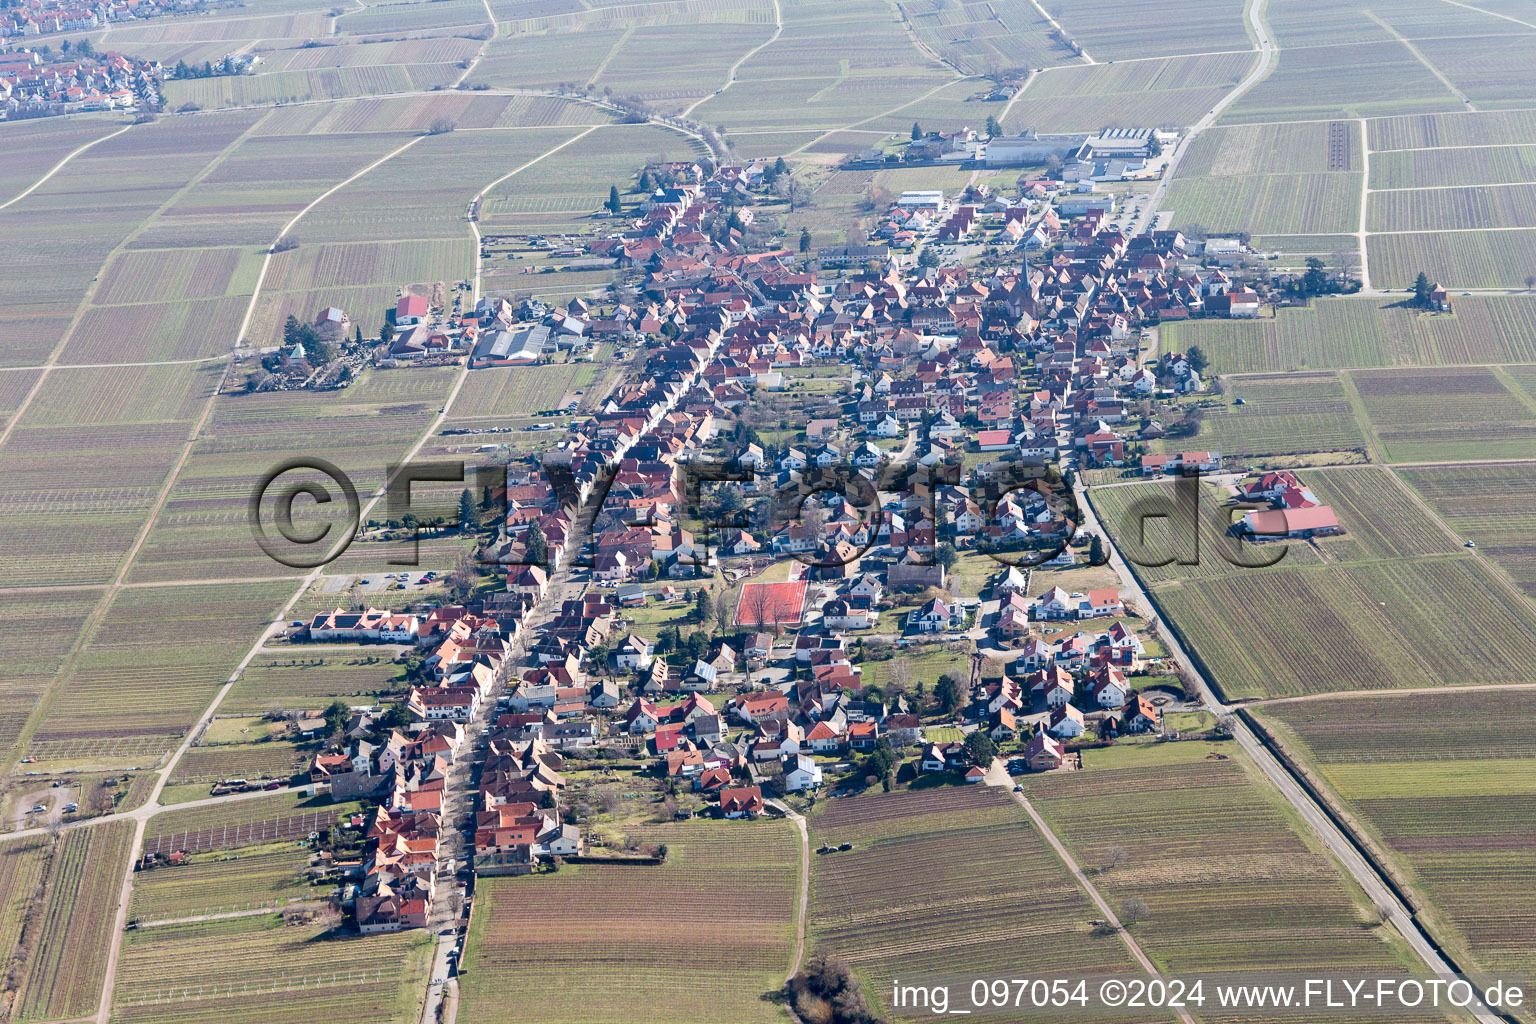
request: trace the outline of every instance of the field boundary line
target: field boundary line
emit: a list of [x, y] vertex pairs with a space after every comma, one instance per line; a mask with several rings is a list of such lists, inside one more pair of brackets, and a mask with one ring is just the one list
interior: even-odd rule
[[72, 315], [68, 326], [43, 366], [37, 380], [23, 400], [11, 414], [4, 430], [0, 432], [0, 448], [5, 444], [65, 351], [85, 313], [95, 305], [94, 298], [100, 288], [104, 270], [121, 253], [127, 250], [131, 242], [145, 232], [151, 223], [221, 165], [272, 112], [269, 111], [256, 119], [194, 174], [190, 175], [187, 181], [150, 214], [145, 217], [107, 253], [96, 276], [85, 291]]
[[1440, 0], [1443, 2], [1472, 11], [1536, 29], [1536, 23], [1526, 21], [1507, 15], [1488, 10], [1455, 0]]
[[1232, 703], [1235, 708], [1264, 708], [1281, 704], [1346, 699], [1384, 698], [1397, 696], [1430, 695], [1449, 693], [1468, 693], [1482, 691], [1499, 691], [1536, 689], [1536, 683], [1473, 684], [1439, 687], [1421, 687], [1394, 689], [1353, 690], [1259, 699]]
[[275, 246], [296, 226], [298, 222], [319, 204], [340, 189], [354, 182], [384, 163], [420, 142], [426, 135], [415, 135], [403, 144], [327, 190], [304, 207], [280, 229], [265, 253], [254, 290], [236, 334], [236, 346], [242, 344], [251, 319], [264, 286]]
[[50, 179], [77, 156], [96, 145], [114, 138], [128, 131], [134, 124], [129, 123], [116, 131], [78, 147], [63, 158], [33, 184], [11, 199], [0, 204], [1, 211], [25, 198]]
[[[987, 772], [987, 784], [1005, 789], [1016, 803], [1024, 809], [1034, 826], [1104, 916], [1106, 921], [1115, 931], [1127, 949], [1149, 975], [1158, 975], [1158, 970], [1091, 881], [1067, 848], [1028, 799], [1025, 793], [1012, 790], [1011, 779], [1003, 769], [1001, 760], [994, 759]], [[1178, 1018], [1185, 1024], [1196, 1024], [1194, 1018], [1185, 1009], [1178, 1009]]]
[[1076, 44], [1076, 40], [1053, 16], [1048, 13], [1039, 0], [1030, 0], [1031, 3], [1044, 19], [1064, 37], [1073, 39], [1078, 48], [1078, 56], [1088, 65], [1093, 65], [1098, 63], [1080, 44]]
[[[490, 190], [569, 145], [585, 137], [604, 125], [594, 125], [574, 135], [484, 186], [470, 201], [469, 208], [474, 209]], [[474, 255], [475, 267], [472, 291], [472, 301], [478, 303], [481, 294], [483, 267], [481, 252], [482, 237], [478, 227], [478, 219], [468, 219], [475, 249]], [[463, 383], [462, 375], [460, 381], [442, 407], [450, 411]], [[445, 419], [447, 414], [440, 414], [439, 420]]]
[[808, 918], [810, 886], [810, 851], [807, 819], [780, 800], [769, 798], [765, 803], [782, 811], [798, 830], [800, 850], [800, 871], [795, 953], [786, 980], [786, 984], [798, 973], [803, 962]]
[[1460, 89], [1453, 84], [1439, 69], [1435, 67], [1409, 39], [1405, 37], [1390, 24], [1371, 11], [1366, 9], [1365, 15], [1394, 37], [1423, 66], [1430, 71], [1453, 96], [1462, 101], [1469, 110], [1477, 113], [1477, 108], [1471, 99]]
[[1363, 400], [1356, 387], [1350, 370], [1339, 370], [1337, 377], [1356, 421], [1360, 425], [1366, 444], [1368, 457], [1378, 463], [1385, 465], [1387, 461], [1383, 444], [1376, 433], [1374, 425]]
[[767, 40], [747, 52], [728, 69], [726, 82], [719, 90], [696, 101], [682, 111], [682, 118], [690, 118], [694, 110], [708, 100], [723, 93], [736, 82], [736, 75], [741, 66], [768, 46], [779, 39], [783, 30], [783, 20], [779, 0], [772, 0], [776, 28]]
[[[1516, 605], [1530, 611], [1536, 611], [1536, 599], [1522, 590], [1498, 563], [1488, 557], [1478, 548], [1465, 549], [1487, 569], [1490, 575], [1514, 601]], [[1383, 465], [1395, 483], [1408, 494], [1409, 498], [1437, 524], [1455, 544], [1460, 545], [1464, 539], [1414, 487], [1400, 476], [1395, 465], [1388, 463]]]
[[1358, 121], [1361, 135], [1362, 159], [1360, 206], [1356, 236], [1359, 253], [1359, 264], [1361, 284], [1361, 291], [1372, 291], [1369, 263], [1370, 256], [1367, 243], [1368, 210], [1369, 200], [1372, 190], [1369, 185], [1370, 165], [1369, 127], [1365, 119], [1361, 117]]
[[[98, 627], [120, 588], [116, 585], [147, 535], [158, 509], [163, 503], [162, 497], [155, 505], [130, 553], [126, 557], [113, 585], [105, 586], [101, 598], [83, 622], [73, 644], [33, 706], [10, 748], [18, 754], [33, 737], [50, 712], [59, 686], [66, 681], [87, 647], [87, 641]], [[103, 269], [166, 210], [220, 166], [249, 137], [251, 132], [270, 116], [270, 112], [255, 119], [200, 170], [114, 247], [102, 262]], [[0, 448], [6, 443], [67, 347], [81, 319], [89, 307], [102, 279], [99, 274], [82, 298], [67, 329], [21, 405], [15, 410], [0, 437]], [[171, 485], [185, 460], [186, 446], [182, 456], [166, 480]], [[210, 397], [204, 415], [217, 394], [217, 386]]]

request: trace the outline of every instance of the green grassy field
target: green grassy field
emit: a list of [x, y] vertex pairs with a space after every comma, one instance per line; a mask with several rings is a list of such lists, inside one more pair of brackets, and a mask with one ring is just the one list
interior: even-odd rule
[[[1444, 368], [1428, 377], [1420, 371], [1355, 371], [1349, 376], [1389, 462], [1525, 457], [1536, 442], [1536, 401], [1522, 392], [1512, 392], [1494, 372], [1484, 367]], [[1426, 403], [1433, 404], [1433, 416], [1423, 415]]]
[[840, 957], [865, 978], [867, 997], [881, 1003], [893, 976], [916, 973], [1012, 976], [1052, 971], [1137, 973], [1118, 937], [1095, 934], [1090, 927], [1098, 912], [1008, 794], [986, 786], [966, 786], [859, 796], [822, 803], [812, 818], [814, 845], [851, 842], [854, 849], [813, 857], [810, 947]]
[[258, 655], [246, 669], [221, 706], [221, 712], [260, 714], [275, 706], [291, 709], [322, 709], [337, 698], [369, 701], [381, 694], [399, 693], [403, 680], [403, 668], [391, 662], [392, 652], [371, 648], [327, 645], [284, 651], [271, 650]]
[[[591, 864], [523, 878], [489, 878], [481, 880], [464, 960], [463, 1012], [483, 1024], [611, 1022], [617, 1013], [630, 1020], [681, 1024], [692, 1021], [778, 1021], [781, 1011], [760, 997], [782, 985], [793, 955], [800, 851], [794, 827], [786, 821], [700, 821], [685, 824], [628, 828], [631, 839], [668, 845], [667, 863], [659, 866]], [[505, 979], [520, 976], [543, 993], [540, 999], [506, 999]], [[697, 955], [679, 959], [678, 949], [695, 948]]]
[[1526, 592], [1536, 598], [1536, 502], [1536, 476], [1526, 464], [1493, 465], [1481, 464], [1399, 470], [1401, 477], [1425, 499], [1458, 535], [1477, 544], [1480, 552], [1508, 574]]
[[1536, 959], [1522, 934], [1536, 898], [1528, 885], [1536, 817], [1536, 753], [1527, 724], [1536, 708], [1536, 697], [1529, 690], [1365, 698], [1342, 698], [1274, 705], [1256, 710], [1257, 716], [1337, 794], [1346, 810], [1386, 854], [1426, 904], [1436, 935], [1468, 964], [1482, 970], [1530, 974]]
[[197, 1022], [215, 1017], [235, 1023], [299, 1024], [319, 1016], [364, 1024], [414, 1024], [419, 1015], [433, 948], [431, 936], [422, 931], [360, 937], [322, 926], [285, 926], [280, 917], [258, 917], [141, 929], [125, 936], [112, 1010], [114, 1021]]
[[292, 901], [323, 898], [329, 890], [310, 886], [303, 876], [310, 854], [291, 842], [228, 850], [195, 856], [181, 866], [144, 871], [136, 875], [129, 917], [136, 920], [164, 920], [269, 907], [279, 907]]
[[1426, 315], [1401, 305], [1396, 298], [1365, 297], [1315, 300], [1311, 306], [1279, 309], [1276, 316], [1251, 322], [1213, 319], [1163, 325], [1163, 345], [1173, 352], [1198, 344], [1211, 360], [1213, 373], [1237, 373], [1405, 365], [1452, 365], [1460, 363], [1536, 362], [1536, 299], [1520, 296], [1457, 298], [1453, 315]]
[[1400, 974], [1417, 963], [1391, 930], [1370, 928], [1371, 904], [1233, 744], [1184, 743], [1085, 751], [1083, 772], [1027, 776], [1023, 781], [1035, 805], [1085, 868], [1095, 869], [1094, 883], [1113, 907], [1136, 896], [1150, 908], [1148, 918], [1132, 927], [1138, 942], [1159, 969], [1170, 972], [1265, 970], [1356, 970]]
[[[1169, 452], [1189, 449], [1191, 445], [1220, 450], [1224, 456], [1256, 457], [1363, 450], [1366, 442], [1350, 401], [1335, 373], [1290, 374], [1245, 376], [1232, 379], [1227, 391], [1227, 405], [1206, 410], [1197, 439], [1162, 440], [1148, 445], [1151, 449]], [[1242, 406], [1232, 404], [1238, 397], [1245, 400]]]
[[[1373, 284], [1381, 287], [1410, 287], [1420, 271], [1452, 288], [1494, 288], [1523, 289], [1536, 264], [1536, 229], [1514, 230], [1466, 230], [1447, 232], [1371, 235], [1366, 239]], [[1470, 300], [1458, 297], [1453, 300], [1459, 312]]]

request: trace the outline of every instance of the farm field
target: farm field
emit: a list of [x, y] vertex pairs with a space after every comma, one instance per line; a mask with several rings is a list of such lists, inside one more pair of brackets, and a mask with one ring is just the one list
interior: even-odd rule
[[[1181, 533], [1175, 543], [1164, 521], [1147, 520], [1148, 547], [1133, 544], [1137, 521], [1129, 512], [1148, 495], [1172, 493], [1164, 483], [1095, 488], [1089, 493], [1102, 522], [1130, 557], [1146, 561], [1174, 554], [1199, 563], [1136, 569], [1160, 607], [1229, 700], [1360, 689], [1523, 682], [1536, 670], [1536, 652], [1512, 639], [1536, 628], [1536, 610], [1504, 589], [1479, 560], [1464, 551], [1380, 467], [1347, 467], [1301, 473], [1323, 501], [1334, 501], [1344, 535], [1309, 542], [1286, 541], [1284, 557], [1272, 568], [1237, 569], [1220, 559], [1221, 509], [1209, 490], [1200, 504], [1204, 523], [1198, 555]], [[1251, 562], [1279, 556], [1279, 545], [1243, 545], [1237, 554]], [[1320, 651], [1330, 671], [1313, 671]]]
[[[915, 99], [947, 82], [952, 73], [921, 53], [903, 29], [893, 8], [868, 0], [780, 0], [784, 29], [779, 38], [750, 57], [738, 70], [735, 86], [709, 98], [694, 111], [695, 119], [724, 126], [727, 130], [839, 128]], [[849, 49], [842, 41], [857, 36], [861, 45]]]
[[106, 955], [114, 925], [121, 878], [130, 857], [134, 823], [121, 821], [61, 833], [51, 857], [35, 932], [23, 931], [22, 944], [29, 950], [12, 1001], [12, 1018], [21, 1021], [78, 1017], [92, 1012], [97, 1005], [106, 967]]
[[287, 778], [303, 767], [313, 752], [313, 748], [285, 741], [272, 740], [261, 742], [196, 746], [190, 748], [177, 765], [172, 777], [174, 783], [212, 783], [224, 778]]
[[1496, 146], [1536, 142], [1536, 110], [1512, 110], [1421, 114], [1375, 119], [1368, 122], [1369, 138], [1374, 160], [1377, 151], [1412, 149]]
[[259, 916], [194, 924], [172, 925], [136, 930], [125, 935], [113, 1005], [113, 1021], [188, 1024], [216, 1018], [236, 1024], [297, 1024], [316, 1019], [344, 1019], [355, 1024], [415, 1024], [426, 985], [433, 943], [429, 934], [420, 931], [359, 937], [343, 935], [326, 926], [285, 926], [280, 916]]
[[1401, 469], [1398, 474], [1433, 507], [1457, 535], [1475, 542], [1483, 556], [1493, 561], [1532, 597], [1536, 597], [1536, 507], [1536, 471], [1528, 464], [1475, 464]]
[[[693, 23], [683, 35], [677, 25], [636, 26], [620, 34], [607, 54], [605, 63], [593, 79], [594, 84], [621, 96], [634, 96], [660, 110], [676, 114], [723, 86], [732, 65], [772, 35], [771, 9], [759, 1], [751, 9], [739, 12], [752, 20], [742, 23]], [[535, 57], [548, 36], [525, 41]]]
[[1485, 36], [1468, 34], [1464, 25], [1459, 33], [1447, 32], [1442, 36], [1429, 35], [1414, 43], [1429, 63], [1442, 69], [1448, 79], [1472, 101], [1481, 108], [1527, 106], [1536, 99], [1536, 89], [1529, 76], [1529, 53], [1533, 37], [1529, 31], [1517, 35], [1511, 22], [1496, 23], [1476, 19], [1490, 30]]
[[1199, 134], [1179, 162], [1178, 177], [1234, 176], [1272, 174], [1313, 174], [1342, 171], [1359, 172], [1362, 165], [1360, 128], [1353, 122], [1343, 122], [1348, 146], [1337, 156], [1329, 144], [1334, 122], [1320, 122], [1226, 125], [1216, 126]]
[[903, 7], [920, 38], [969, 74], [983, 74], [998, 66], [1038, 66], [1065, 63], [1072, 59], [1071, 51], [1050, 36], [1051, 26], [1029, 0], [970, 0], [954, 6], [938, 0], [919, 0]]
[[989, 970], [1139, 973], [1119, 937], [1095, 935], [1090, 926], [1098, 911], [1009, 795], [987, 786], [865, 794], [821, 803], [812, 818], [812, 845], [853, 843], [853, 849], [813, 857], [809, 948], [838, 956], [864, 978], [867, 998], [880, 1002], [894, 974], [917, 971], [983, 976]]
[[297, 103], [424, 90], [451, 85], [463, 74], [453, 63], [422, 63], [418, 64], [382, 64], [358, 67], [349, 66], [315, 70], [265, 71], [256, 74], [168, 82], [165, 89], [167, 102], [176, 107], [188, 104], [205, 109], [258, 106], [265, 104]]
[[1358, 273], [1359, 255], [1358, 238], [1352, 235], [1254, 235], [1250, 243], [1257, 252], [1277, 252], [1300, 268], [1302, 259], [1307, 256], [1319, 256], [1331, 269], [1347, 263], [1353, 275]]
[[[1451, 288], [1494, 288], [1523, 289], [1536, 263], [1536, 229], [1466, 230], [1402, 234], [1373, 234], [1366, 239], [1373, 284], [1379, 287], [1409, 288], [1421, 270]], [[1459, 312], [1466, 299], [1458, 296], [1453, 300]]]
[[[159, 754], [171, 748], [202, 711], [241, 656], [291, 592], [292, 584], [285, 583], [217, 584], [120, 590], [97, 624], [71, 674], [56, 683], [46, 712], [28, 746], [29, 754], [44, 761], [111, 767], [152, 763]], [[100, 714], [103, 706], [112, 706], [113, 715]]]
[[46, 878], [55, 842], [46, 836], [33, 838], [0, 843], [0, 948], [16, 951], [21, 938], [29, 907], [40, 892]]
[[[1529, 645], [1512, 639], [1530, 635], [1536, 624], [1530, 605], [1505, 593], [1481, 565], [1467, 558], [1439, 557], [1376, 563], [1236, 572], [1220, 578], [1167, 585], [1154, 589], [1154, 598], [1194, 650], [1228, 698], [1284, 696], [1342, 690], [1521, 682], [1536, 674], [1536, 658]], [[1314, 671], [1320, 654], [1330, 667], [1325, 675]]]
[[89, 589], [53, 594], [0, 594], [0, 612], [19, 627], [0, 643], [0, 660], [15, 670], [7, 676], [4, 693], [0, 695], [0, 741], [9, 746], [23, 730], [37, 700], [63, 664], [69, 649], [102, 595], [101, 590]]
[[[1528, 456], [1536, 442], [1536, 402], [1527, 394], [1512, 392], [1493, 370], [1483, 367], [1443, 368], [1431, 376], [1412, 370], [1354, 371], [1348, 376], [1369, 417], [1371, 430], [1382, 445], [1386, 459], [1392, 462], [1511, 458]], [[1425, 406], [1434, 403], [1434, 415], [1424, 416]]]
[[[744, 1023], [779, 1021], [781, 1011], [760, 996], [781, 986], [793, 957], [800, 849], [794, 826], [785, 820], [705, 821], [628, 828], [631, 839], [668, 845], [667, 863], [657, 866], [584, 864], [568, 866], [553, 874], [483, 879], [477, 889], [475, 912], [465, 950], [462, 1013], [481, 1024], [611, 1022], [617, 1013], [627, 1020], [665, 1024], [727, 1020]], [[544, 994], [540, 999], [506, 999], [505, 980], [510, 976], [521, 977]], [[678, 959], [677, 949], [705, 941], [708, 955]], [[594, 961], [605, 965], [601, 972], [590, 971]]]
[[1531, 834], [1536, 815], [1536, 755], [1526, 724], [1536, 709], [1536, 692], [1521, 690], [1318, 700], [1255, 708], [1255, 715], [1324, 782], [1419, 895], [1438, 937], [1474, 969], [1529, 974], [1536, 962], [1524, 934], [1536, 897], [1525, 881], [1536, 867], [1536, 837]]
[[308, 814], [319, 814], [329, 818], [356, 808], [356, 804], [334, 804], [323, 798], [306, 798], [300, 791], [277, 791], [269, 795], [255, 796], [199, 807], [170, 810], [154, 815], [146, 826], [146, 841], [159, 837], [212, 829], [228, 828]]
[[293, 900], [323, 897], [326, 890], [308, 886], [304, 876], [310, 853], [293, 841], [195, 855], [180, 866], [142, 871], [135, 878], [130, 909], [130, 920], [163, 920], [266, 907], [278, 907]]
[[[577, 362], [544, 365], [482, 368], [471, 371], [450, 412], [457, 418], [523, 416], [558, 407], [563, 397], [577, 390], [590, 391], [601, 375], [605, 375], [606, 367], [599, 362]], [[586, 396], [575, 396], [585, 405], [591, 405]]]
[[[73, 160], [26, 197], [0, 213], [10, 242], [0, 265], [0, 321], [8, 325], [0, 349], [0, 365], [40, 365], [70, 330], [72, 317], [107, 258], [135, 235], [250, 129], [260, 115], [240, 112], [199, 118], [195, 128], [187, 122], [160, 121], [105, 140]], [[83, 207], [76, 200], [80, 191], [90, 191], [95, 201]], [[66, 219], [72, 227], [66, 238], [55, 229]], [[130, 335], [135, 327], [131, 321], [121, 328]]]
[[[353, 480], [360, 495], [369, 493], [383, 483], [387, 466], [398, 461], [427, 428], [451, 390], [457, 367], [367, 371], [346, 389], [326, 393], [278, 392], [221, 398], [176, 481], [129, 574], [130, 581], [178, 580], [205, 575], [213, 578], [298, 576], [299, 571], [270, 559], [252, 538], [247, 507], [255, 485], [268, 470], [291, 457], [319, 457], [333, 462]], [[312, 477], [334, 495], [338, 484], [318, 474], [284, 473], [282, 482]]]
[[[1180, 54], [1196, 48], [1202, 51], [1249, 50], [1252, 46], [1246, 32], [1241, 9], [1215, 0], [1196, 0], [1172, 10], [1151, 0], [1077, 0], [1071, 3], [1047, 3], [1045, 8], [1098, 61]], [[1198, 47], [1190, 46], [1193, 38], [1199, 37]]]
[[1372, 232], [1424, 231], [1536, 227], [1536, 183], [1384, 191], [1373, 196], [1368, 208], [1367, 225]]
[[1371, 188], [1375, 190], [1458, 187], [1536, 181], [1536, 145], [1391, 151], [1371, 154]]
[[[1389, 974], [1408, 973], [1414, 955], [1387, 929], [1370, 929], [1370, 903], [1233, 744], [1186, 743], [1117, 747], [1084, 752], [1084, 771], [1027, 776], [1022, 780], [1039, 811], [1084, 867], [1101, 868], [1093, 881], [1112, 906], [1132, 896], [1142, 898], [1151, 912], [1133, 928], [1139, 943], [1157, 967], [1168, 972], [1267, 970], [1360, 970]], [[1113, 846], [1121, 851], [1123, 866], [1107, 866]]]
[[1376, 117], [1413, 112], [1452, 111], [1463, 105], [1400, 41], [1384, 40], [1280, 50], [1273, 72], [1225, 111], [1221, 120], [1228, 123], [1315, 120], [1338, 117]]
[[1525, 296], [1457, 297], [1454, 314], [1424, 314], [1400, 304], [1398, 298], [1358, 297], [1316, 300], [1309, 306], [1278, 309], [1275, 316], [1249, 321], [1210, 319], [1163, 325], [1163, 344], [1171, 350], [1183, 350], [1198, 344], [1210, 359], [1212, 373], [1245, 373], [1404, 365], [1450, 365], [1468, 363], [1536, 362], [1536, 300]]
[[1109, 123], [1143, 123], [1161, 125], [1192, 125], [1249, 70], [1255, 57], [1250, 52], [1179, 57], [1135, 63], [1082, 65], [1051, 69], [1038, 76], [1032, 85], [1018, 97], [1005, 122], [1004, 129], [1013, 133], [1032, 126], [1040, 131], [1096, 131]]
[[49, 118], [30, 121], [7, 121], [0, 130], [0, 145], [8, 152], [4, 168], [0, 170], [0, 202], [8, 201], [34, 183], [76, 149], [101, 139], [123, 127], [122, 122], [108, 114], [99, 117]]
[[[668, 160], [695, 159], [705, 153], [700, 143], [678, 132], [649, 124], [604, 126], [575, 141], [548, 158], [486, 191], [480, 213], [481, 232], [488, 234], [523, 232], [556, 232], [586, 225], [607, 197], [609, 187], [615, 185], [627, 192], [640, 167], [649, 159], [665, 154]], [[562, 135], [536, 132], [535, 155], [559, 141]], [[498, 176], [489, 176], [479, 184], [487, 185]], [[508, 170], [519, 162], [506, 160]]]
[[403, 668], [392, 662], [392, 651], [378, 648], [319, 645], [300, 649], [267, 649], [260, 653], [243, 672], [221, 706], [221, 712], [263, 714], [274, 705], [297, 710], [320, 710], [337, 698], [364, 698], [370, 700], [381, 694], [400, 693], [399, 687], [403, 685]]
[[1321, 174], [1265, 174], [1234, 177], [1191, 178], [1180, 175], [1170, 189], [1165, 205], [1181, 230], [1198, 224], [1208, 231], [1292, 234], [1319, 234], [1344, 231], [1358, 224], [1360, 192], [1358, 173], [1329, 173]]
[[[1227, 399], [1244, 398], [1245, 406], [1228, 403], [1220, 408], [1207, 410], [1197, 438], [1198, 444], [1221, 451], [1223, 455], [1256, 458], [1307, 453], [1364, 450], [1366, 440], [1337, 373], [1294, 373], [1277, 375], [1247, 375], [1229, 380]], [[1189, 448], [1189, 440], [1167, 441], [1153, 442], [1160, 451], [1169, 452]]]

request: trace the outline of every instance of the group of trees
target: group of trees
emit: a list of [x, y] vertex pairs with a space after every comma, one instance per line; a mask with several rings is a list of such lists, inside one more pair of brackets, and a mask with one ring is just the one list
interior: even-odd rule
[[1421, 271], [1417, 275], [1413, 288], [1414, 296], [1413, 305], [1420, 308], [1429, 308], [1431, 301], [1431, 296], [1433, 288], [1433, 284], [1425, 273]]
[[335, 355], [331, 345], [314, 326], [302, 323], [295, 316], [290, 314], [285, 321], [283, 329], [283, 347], [289, 350], [298, 345], [302, 345], [306, 359], [312, 366], [319, 366], [331, 362]]
[[883, 1024], [870, 1010], [861, 991], [860, 984], [852, 975], [846, 962], [819, 952], [810, 958], [803, 969], [787, 982], [786, 991], [796, 1014], [804, 1024]]
[[[178, 80], [199, 79], [230, 76], [240, 74], [243, 69], [239, 61], [231, 56], [226, 56], [218, 62], [205, 61], [201, 66], [189, 65], [184, 61], [179, 61], [172, 70], [171, 77]], [[77, 47], [77, 54], [81, 51]], [[82, 42], [81, 46], [88, 45]]]
[[1343, 257], [1338, 257], [1339, 268], [1336, 274], [1328, 271], [1325, 261], [1313, 255], [1305, 260], [1306, 271], [1299, 277], [1287, 281], [1283, 289], [1286, 293], [1301, 298], [1350, 292], [1358, 289], [1359, 281], [1350, 276], [1350, 268]]

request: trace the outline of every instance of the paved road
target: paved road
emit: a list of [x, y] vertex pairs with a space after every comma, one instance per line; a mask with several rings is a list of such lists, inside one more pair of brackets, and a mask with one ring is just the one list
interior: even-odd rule
[[[1122, 581], [1122, 594], [1134, 598], [1147, 613], [1147, 620], [1163, 640], [1170, 657], [1196, 686], [1203, 708], [1229, 721], [1234, 739], [1281, 792], [1376, 905], [1388, 909], [1391, 922], [1422, 961], [1436, 974], [1450, 974], [1454, 972], [1391, 888], [1319, 804], [1293, 778], [1228, 704], [1219, 699], [1168, 624], [1163, 620], [1151, 598], [1103, 528], [1087, 498], [1087, 492], [1079, 480], [1075, 490], [1085, 518], [1084, 527], [1104, 535], [1111, 565]], [[1501, 1024], [1498, 1016], [1485, 1012], [1472, 1015], [1482, 1024]]]
[[1161, 179], [1153, 190], [1132, 227], [1132, 235], [1146, 230], [1154, 223], [1158, 207], [1165, 197], [1179, 164], [1199, 134], [1214, 124], [1225, 110], [1268, 74], [1277, 49], [1270, 38], [1261, 13], [1265, 0], [1248, 0], [1247, 16], [1257, 41], [1260, 58], [1255, 67], [1177, 142], [1168, 156]]

